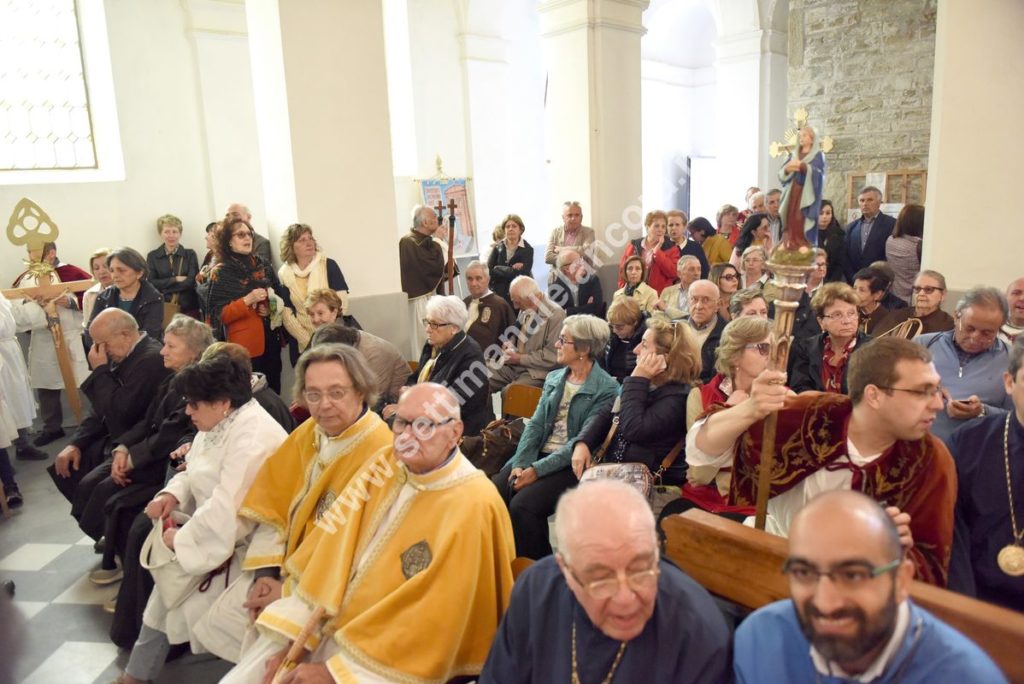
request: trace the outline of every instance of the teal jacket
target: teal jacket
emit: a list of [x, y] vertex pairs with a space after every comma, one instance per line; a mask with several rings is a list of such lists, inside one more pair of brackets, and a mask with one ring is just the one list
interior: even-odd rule
[[552, 430], [569, 372], [568, 368], [555, 369], [546, 376], [541, 397], [534, 414], [525, 428], [515, 453], [510, 462], [513, 468], [533, 467], [539, 477], [544, 477], [570, 466], [575, 437], [581, 432], [586, 423], [604, 407], [612, 403], [619, 391], [619, 383], [595, 363], [586, 380], [570, 401], [567, 419], [567, 445], [540, 459], [540, 450], [546, 442]]

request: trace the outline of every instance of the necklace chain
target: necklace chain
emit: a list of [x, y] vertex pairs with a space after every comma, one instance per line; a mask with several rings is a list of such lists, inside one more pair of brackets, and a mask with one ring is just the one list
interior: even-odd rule
[[1003, 441], [1005, 470], [1009, 503], [1009, 507], [1013, 537], [1013, 543], [1019, 546], [1024, 536], [1024, 531], [1019, 532], [1016, 519], [1010, 469], [1009, 448], [1008, 446], [1010, 422], [1014, 415], [1011, 410], [1007, 415], [1004, 427]]
[[[572, 628], [571, 655], [572, 655], [572, 673], [571, 684], [581, 684], [581, 680], [578, 673], [577, 660], [576, 635], [576, 623], [573, 619]], [[602, 684], [610, 684], [612, 680], [626, 648], [628, 642], [621, 642], [615, 658], [607, 675], [602, 681]]]

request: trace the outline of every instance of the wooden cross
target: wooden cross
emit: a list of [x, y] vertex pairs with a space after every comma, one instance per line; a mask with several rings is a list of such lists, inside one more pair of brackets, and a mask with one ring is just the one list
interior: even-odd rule
[[448, 295], [454, 295], [454, 275], [455, 263], [453, 254], [454, 250], [456, 213], [457, 204], [453, 198], [450, 198], [447, 206], [449, 211], [449, 224], [450, 228], [449, 233], [447, 261]]

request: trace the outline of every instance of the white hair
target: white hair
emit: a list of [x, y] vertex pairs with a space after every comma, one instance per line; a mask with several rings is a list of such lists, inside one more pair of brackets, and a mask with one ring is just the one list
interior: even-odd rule
[[521, 275], [512, 280], [509, 289], [510, 293], [514, 293], [518, 296], [526, 298], [534, 296], [543, 297], [543, 293], [535, 280], [528, 276]]
[[579, 520], [581, 513], [579, 509], [599, 505], [601, 513], [606, 518], [625, 518], [632, 515], [639, 515], [649, 522], [651, 534], [656, 548], [657, 542], [654, 517], [649, 504], [645, 497], [634, 487], [620, 480], [608, 479], [601, 479], [583, 483], [562, 495], [558, 502], [555, 513], [555, 533], [557, 550], [565, 559], [569, 560], [568, 543], [571, 539], [571, 532], [581, 524], [601, 524], [599, 520]]
[[433, 209], [424, 205], [418, 204], [413, 207], [411, 214], [413, 225], [413, 230], [419, 231], [422, 225], [422, 218], [425, 211], [434, 211]]
[[464, 328], [468, 320], [468, 311], [461, 299], [453, 295], [444, 296], [440, 295], [434, 295], [428, 301], [426, 307], [426, 314], [430, 317], [445, 323], [452, 324], [460, 329]]
[[573, 261], [579, 257], [579, 253], [577, 250], [569, 248], [562, 248], [559, 252], [556, 258], [556, 268], [560, 269], [570, 262], [569, 258], [574, 257]]
[[680, 257], [679, 261], [677, 263], [677, 270], [679, 270], [682, 266], [691, 261], [696, 262], [699, 266], [700, 260], [696, 256], [689, 254]]
[[486, 263], [478, 260], [472, 260], [465, 268], [465, 272], [467, 275], [469, 271], [473, 269], [477, 269], [482, 270], [485, 277], [490, 277], [489, 268]]

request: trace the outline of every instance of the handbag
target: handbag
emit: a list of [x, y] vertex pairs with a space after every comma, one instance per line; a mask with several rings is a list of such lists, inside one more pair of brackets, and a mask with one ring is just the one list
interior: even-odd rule
[[[144, 542], [140, 552], [140, 565], [151, 573], [157, 590], [165, 607], [169, 610], [177, 607], [203, 583], [206, 578], [202, 575], [191, 575], [185, 571], [177, 560], [175, 552], [166, 546], [163, 540], [163, 520], [153, 520], [154, 526]], [[188, 515], [174, 510], [170, 517], [180, 527], [190, 519]]]
[[489, 477], [499, 472], [514, 454], [525, 428], [525, 422], [523, 418], [501, 419], [493, 421], [483, 428], [479, 436], [463, 437], [460, 443], [461, 451], [472, 463]]
[[[180, 313], [181, 309], [179, 302], [179, 294], [175, 293], [171, 298], [171, 301], [163, 301], [163, 328], [167, 327], [175, 314]], [[174, 273], [173, 256], [170, 259], [172, 266], [172, 274], [176, 276], [181, 275], [180, 270], [185, 260], [184, 257], [180, 258], [178, 264], [178, 273]]]

